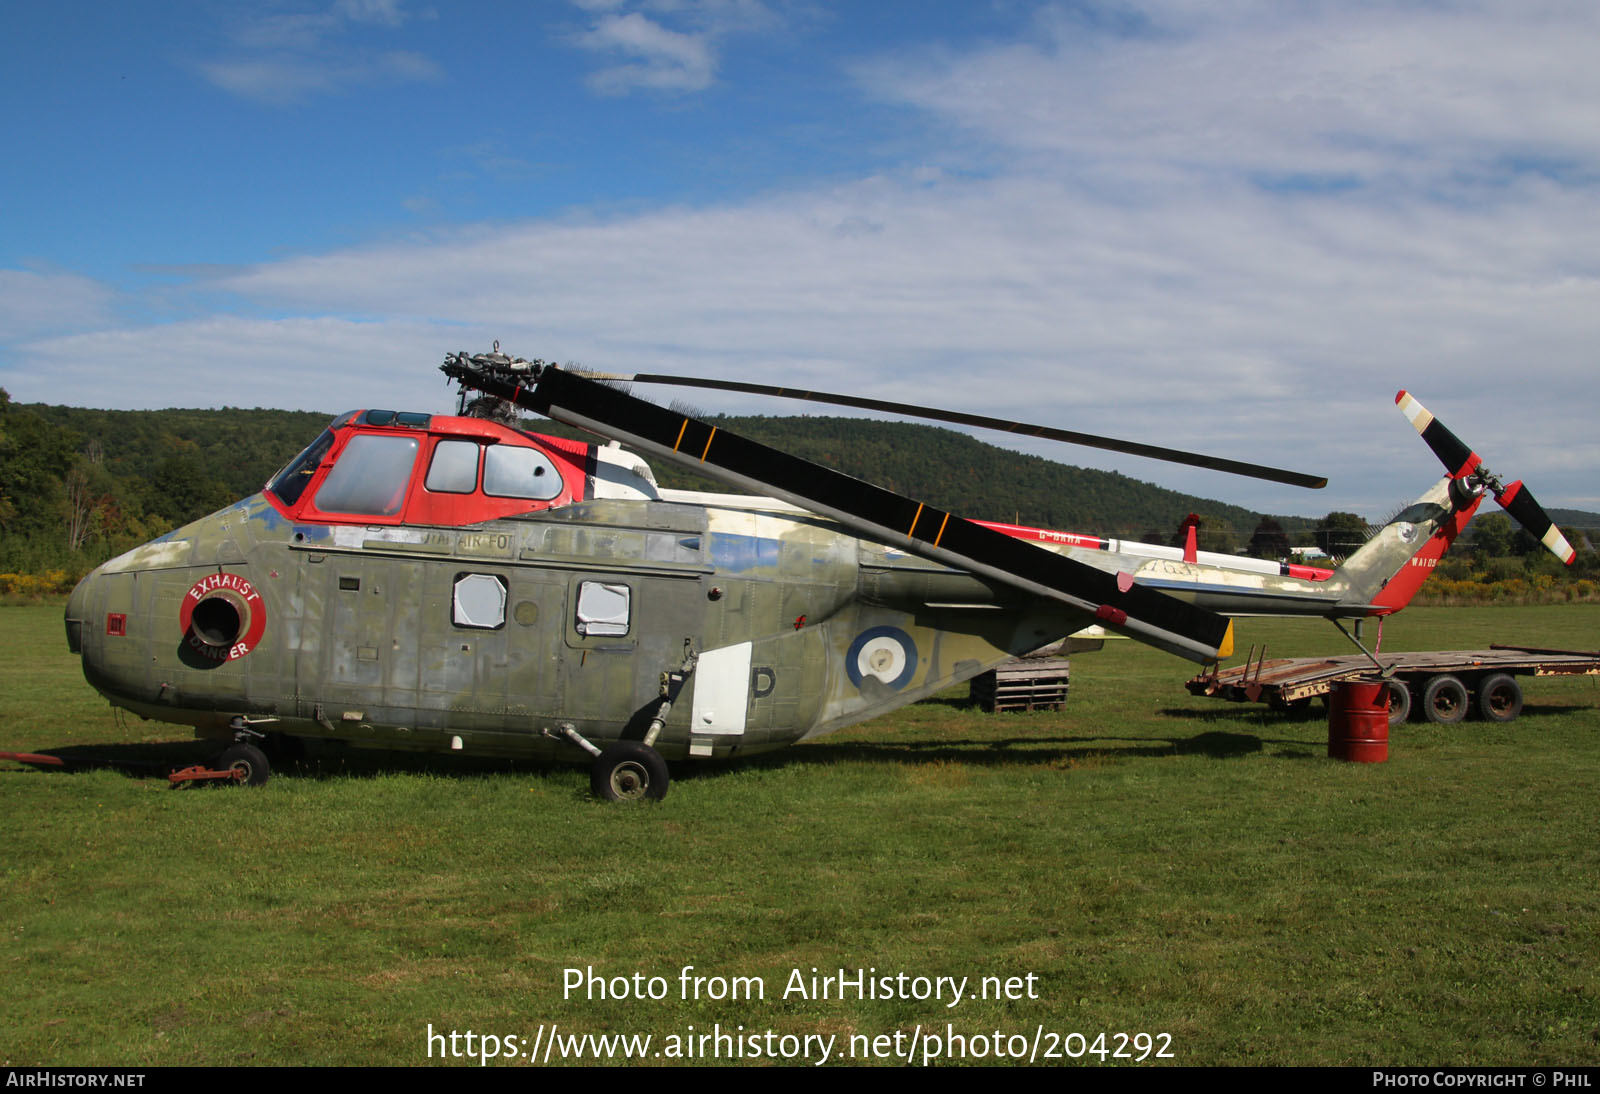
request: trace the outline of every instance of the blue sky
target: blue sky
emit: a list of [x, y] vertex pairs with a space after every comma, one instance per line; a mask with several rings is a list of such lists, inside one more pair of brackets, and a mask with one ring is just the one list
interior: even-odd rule
[[[341, 0], [330, 3], [7, 4], [1, 40], [0, 382], [17, 400], [112, 406], [447, 407], [435, 367], [446, 351], [488, 347], [615, 371], [668, 371], [796, 384], [975, 410], [1324, 472], [1334, 481], [1317, 495], [1068, 448], [1056, 456], [1275, 511], [1383, 514], [1424, 487], [1436, 470], [1392, 403], [1406, 386], [1504, 473], [1525, 479], [1545, 504], [1600, 508], [1593, 358], [1600, 328], [1600, 76], [1592, 62], [1600, 7], [1585, 3], [1440, 2], [782, 3], [777, 0], [593, 0], [508, 4]], [[800, 412], [799, 406], [718, 399], [707, 410]]]

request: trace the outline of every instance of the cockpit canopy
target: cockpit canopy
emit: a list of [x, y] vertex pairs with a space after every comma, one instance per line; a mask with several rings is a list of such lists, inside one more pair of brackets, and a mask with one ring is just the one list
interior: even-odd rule
[[334, 420], [325, 432], [268, 482], [265, 494], [284, 515], [298, 521], [331, 523], [467, 525], [582, 501], [593, 461], [593, 445], [526, 433], [486, 420], [378, 410], [351, 411]]

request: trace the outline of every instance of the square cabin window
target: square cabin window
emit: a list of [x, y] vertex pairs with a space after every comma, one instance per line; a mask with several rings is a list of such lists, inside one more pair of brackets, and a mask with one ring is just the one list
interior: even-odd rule
[[576, 628], [579, 634], [589, 636], [619, 636], [628, 634], [631, 611], [631, 590], [628, 585], [586, 581], [580, 583], [576, 615]]
[[504, 625], [506, 616], [507, 590], [505, 579], [495, 575], [462, 573], [457, 575], [453, 588], [452, 609], [452, 621], [459, 627], [483, 629], [498, 629]]
[[563, 484], [561, 477], [551, 460], [539, 449], [507, 445], [495, 445], [487, 448], [484, 461], [484, 493], [492, 496], [549, 500], [560, 494]]
[[437, 492], [467, 494], [475, 490], [477, 483], [479, 446], [476, 442], [445, 440], [436, 445], [425, 482], [426, 490]]

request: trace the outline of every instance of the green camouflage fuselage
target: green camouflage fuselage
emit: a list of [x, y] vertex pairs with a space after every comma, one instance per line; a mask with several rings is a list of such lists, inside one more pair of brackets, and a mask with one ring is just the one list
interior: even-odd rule
[[[202, 736], [233, 737], [241, 726], [384, 747], [499, 755], [580, 758], [563, 727], [595, 744], [642, 739], [661, 708], [664, 676], [692, 663], [655, 745], [667, 759], [757, 752], [828, 733], [932, 694], [1094, 623], [1092, 615], [848, 533], [833, 522], [768, 499], [659, 492], [643, 463], [619, 450], [557, 442], [476, 421], [419, 415], [399, 424], [370, 412], [345, 416], [260, 493], [102, 565], [77, 587], [66, 610], [68, 638], [90, 683], [117, 705], [149, 718], [190, 725]], [[1335, 573], [1024, 528], [1007, 533], [1224, 614], [1359, 616], [1397, 611], [1432, 563], [1471, 516], [1476, 498], [1453, 499], [1446, 479]], [[354, 503], [357, 454], [360, 438], [386, 438], [404, 449], [393, 496], [382, 486]], [[543, 463], [507, 488], [491, 463], [534, 452]], [[370, 517], [324, 513], [335, 497]], [[464, 454], [451, 480], [446, 452]]]
[[[813, 518], [655, 501], [601, 499], [467, 528], [293, 525], [258, 495], [105, 564], [76, 590], [67, 615], [90, 682], [115, 703], [145, 717], [193, 725], [201, 734], [228, 737], [233, 717], [272, 718], [275, 731], [393, 747], [508, 755], [576, 755], [540, 732], [566, 722], [596, 743], [642, 734], [659, 699], [661, 673], [680, 667], [687, 646], [700, 657], [657, 745], [666, 757], [761, 751], [834, 730], [930, 694], [1083, 627], [1082, 616], [1003, 604], [983, 582], [879, 545], [860, 542]], [[247, 581], [246, 604], [265, 615], [266, 626], [253, 648], [225, 660], [188, 638], [179, 624], [181, 606], [196, 585], [219, 573]], [[463, 629], [452, 619], [453, 591], [463, 574], [496, 576], [506, 587], [504, 618], [495, 627]], [[585, 582], [628, 588], [628, 620], [623, 634], [584, 634], [575, 605]], [[120, 615], [124, 634], [101, 624]]]

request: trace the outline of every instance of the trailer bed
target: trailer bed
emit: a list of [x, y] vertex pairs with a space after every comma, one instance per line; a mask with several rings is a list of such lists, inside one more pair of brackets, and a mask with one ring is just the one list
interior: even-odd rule
[[[1389, 671], [1391, 723], [1402, 721], [1414, 711], [1427, 720], [1446, 724], [1459, 721], [1473, 711], [1489, 721], [1510, 721], [1520, 713], [1522, 700], [1518, 676], [1600, 675], [1600, 652], [1557, 650], [1496, 644], [1481, 650], [1378, 653], [1377, 660]], [[1378, 674], [1372, 661], [1360, 654], [1315, 658], [1266, 659], [1264, 649], [1260, 658], [1247, 657], [1245, 664], [1203, 673], [1186, 682], [1191, 694], [1241, 702], [1264, 702], [1277, 709], [1293, 710], [1329, 693], [1341, 681]]]

